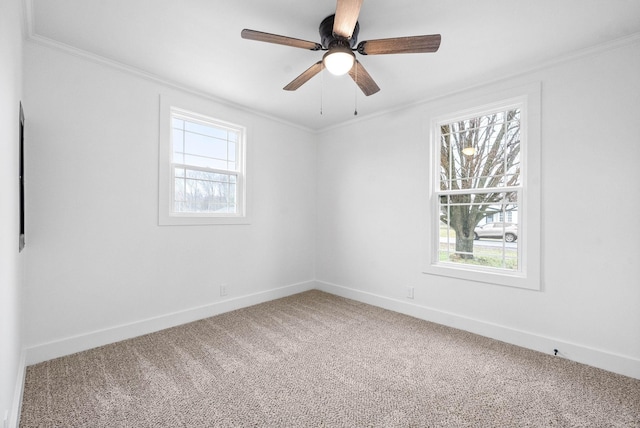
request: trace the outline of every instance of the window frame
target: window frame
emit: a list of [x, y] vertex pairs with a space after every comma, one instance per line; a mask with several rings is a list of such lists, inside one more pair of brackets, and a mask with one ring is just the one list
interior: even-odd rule
[[[428, 186], [425, 233], [425, 256], [423, 273], [431, 275], [442, 276], [477, 282], [535, 290], [541, 290], [540, 257], [540, 82], [521, 87], [493, 92], [463, 100], [443, 111], [435, 112], [430, 122], [428, 161], [429, 169]], [[439, 188], [440, 162], [440, 125], [515, 107], [521, 108], [520, 132], [521, 136], [521, 169], [518, 208], [518, 271], [467, 264], [458, 264], [439, 261], [440, 197], [442, 193]]]
[[[223, 225], [250, 224], [247, 207], [247, 178], [246, 169], [247, 161], [246, 150], [247, 128], [233, 123], [217, 119], [209, 106], [204, 103], [191, 103], [161, 95], [160, 100], [159, 159], [159, 225]], [[175, 115], [181, 119], [211, 126], [233, 130], [239, 133], [239, 140], [237, 144], [236, 162], [239, 164], [236, 170], [225, 170], [214, 168], [206, 168], [173, 162], [172, 121]], [[214, 213], [178, 212], [174, 210], [175, 180], [175, 165], [183, 165], [190, 169], [199, 170], [204, 169], [211, 172], [233, 173], [237, 178], [236, 189], [237, 193], [236, 198], [237, 213], [224, 212]]]

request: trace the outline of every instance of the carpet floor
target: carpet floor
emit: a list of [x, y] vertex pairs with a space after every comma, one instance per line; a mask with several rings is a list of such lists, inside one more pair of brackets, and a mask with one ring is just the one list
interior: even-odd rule
[[640, 427], [640, 380], [634, 379], [443, 326], [318, 291], [310, 291], [27, 367], [20, 427], [137, 427], [604, 427]]

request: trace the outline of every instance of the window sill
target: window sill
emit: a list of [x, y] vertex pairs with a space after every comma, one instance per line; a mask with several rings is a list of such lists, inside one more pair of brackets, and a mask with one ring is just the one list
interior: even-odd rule
[[250, 218], [246, 216], [219, 216], [221, 217], [207, 216], [174, 215], [161, 215], [159, 219], [159, 226], [188, 226], [211, 225], [246, 225], [251, 224]]
[[441, 276], [482, 283], [512, 287], [539, 291], [541, 289], [538, 275], [526, 275], [521, 272], [517, 272], [511, 273], [507, 271], [503, 272], [496, 272], [493, 270], [490, 272], [478, 267], [456, 265], [450, 267], [445, 265], [431, 265], [427, 266], [423, 269], [423, 273], [428, 275]]

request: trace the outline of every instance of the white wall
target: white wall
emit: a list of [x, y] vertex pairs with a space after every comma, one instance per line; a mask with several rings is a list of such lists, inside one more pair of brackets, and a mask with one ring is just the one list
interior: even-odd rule
[[23, 277], [22, 269], [25, 252], [18, 254], [19, 216], [18, 171], [19, 105], [22, 95], [22, 2], [18, 0], [0, 1], [0, 196], [0, 265], [0, 423], [6, 418], [15, 421], [24, 365], [21, 355], [21, 300]]
[[[352, 123], [318, 135], [211, 100], [221, 119], [248, 126], [253, 224], [246, 226], [158, 227], [157, 221], [158, 95], [162, 93], [198, 98], [151, 80], [30, 42], [25, 45], [25, 94], [29, 124], [27, 216], [28, 237], [25, 339], [31, 363], [264, 299], [317, 286], [323, 289], [546, 352], [558, 347], [564, 357], [640, 378], [639, 248], [640, 224], [632, 220], [640, 210], [638, 194], [640, 143], [634, 126], [640, 114], [640, 42], [632, 42], [459, 94]], [[433, 112], [476, 93], [497, 90], [537, 81], [542, 82], [542, 291], [538, 292], [424, 275], [422, 271], [422, 231], [425, 225], [428, 125]], [[220, 283], [228, 284], [230, 300], [217, 295]], [[415, 299], [405, 299], [405, 286], [415, 287]]]
[[[29, 42], [25, 46], [25, 94], [29, 108], [29, 207], [27, 220], [30, 251], [28, 255], [25, 340], [29, 348], [28, 363], [32, 363], [246, 304], [311, 287], [315, 274], [315, 136], [308, 131], [174, 89], [154, 81], [48, 47]], [[252, 221], [251, 225], [213, 226], [158, 226], [158, 140], [160, 92], [206, 104], [220, 119], [248, 127], [248, 173], [251, 184], [249, 199]], [[219, 285], [227, 283], [228, 297], [219, 296]], [[246, 300], [262, 292], [265, 296]]]
[[[637, 127], [640, 110], [640, 44], [637, 37], [632, 41], [524, 75], [324, 132], [318, 146], [318, 218], [317, 277], [323, 289], [550, 353], [557, 347], [562, 356], [640, 378], [640, 223], [637, 219], [640, 208], [640, 139]], [[530, 291], [422, 274], [422, 231], [425, 226], [426, 200], [427, 148], [431, 116], [445, 106], [469, 97], [537, 81], [542, 83], [542, 291]], [[406, 299], [406, 286], [415, 287], [415, 299]]]

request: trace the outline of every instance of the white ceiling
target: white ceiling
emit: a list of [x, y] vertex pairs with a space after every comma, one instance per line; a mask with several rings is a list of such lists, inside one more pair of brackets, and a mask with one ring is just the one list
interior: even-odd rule
[[241, 39], [240, 31], [246, 28], [319, 42], [318, 27], [323, 18], [335, 12], [335, 0], [296, 1], [292, 0], [27, 0], [30, 35], [33, 40], [56, 44], [102, 57], [169, 82], [315, 130], [323, 129], [352, 119], [357, 96], [359, 117], [399, 107], [528, 70], [578, 51], [640, 32], [640, 0], [364, 0], [359, 19], [360, 31], [359, 40], [440, 33], [443, 40], [438, 53], [368, 56], [357, 56], [382, 90], [366, 98], [348, 76], [334, 77], [325, 71], [294, 92], [283, 91], [283, 87], [320, 58], [324, 53]]

